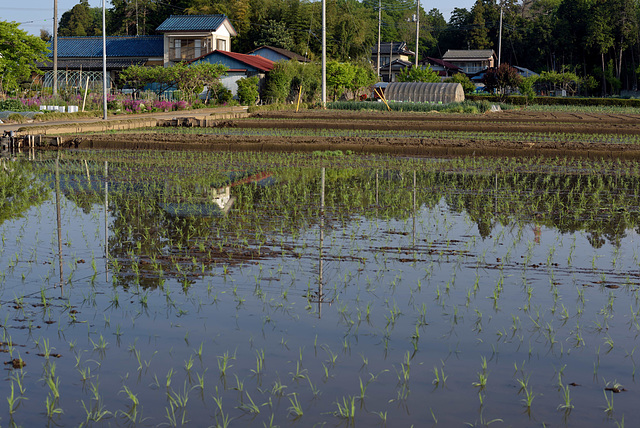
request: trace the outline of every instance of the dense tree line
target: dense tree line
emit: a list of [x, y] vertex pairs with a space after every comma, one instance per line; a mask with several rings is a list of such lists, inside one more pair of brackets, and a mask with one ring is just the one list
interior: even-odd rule
[[[599, 84], [598, 90], [605, 94], [615, 93], [621, 89], [635, 89], [637, 85], [637, 71], [640, 65], [640, 49], [638, 23], [640, 5], [634, 0], [523, 0], [522, 4], [515, 1], [477, 0], [472, 9], [455, 8], [448, 22], [437, 9], [420, 10], [419, 56], [441, 57], [448, 49], [498, 49], [500, 4], [503, 8], [502, 61], [537, 71], [571, 72], [583, 77], [592, 76]], [[321, 52], [321, 3], [304, 0], [179, 0], [168, 3], [151, 0], [112, 0], [107, 19], [108, 35], [152, 35], [156, 27], [171, 14], [227, 14], [240, 35], [232, 42], [232, 51], [245, 52], [264, 44], [285, 48], [315, 59]], [[327, 0], [327, 29], [328, 55], [339, 62], [369, 59], [371, 48], [377, 43], [378, 25], [378, 5], [382, 4], [381, 41], [404, 41], [415, 47], [415, 0]], [[84, 0], [61, 16], [60, 35], [100, 35], [100, 14]]]

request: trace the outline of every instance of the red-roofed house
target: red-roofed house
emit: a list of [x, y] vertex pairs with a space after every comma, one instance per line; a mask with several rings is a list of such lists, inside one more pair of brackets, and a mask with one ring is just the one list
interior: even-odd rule
[[457, 73], [462, 72], [462, 69], [458, 66], [444, 60], [430, 57], [426, 57], [426, 58], [419, 62], [422, 66], [430, 65], [431, 69], [436, 72], [439, 76], [444, 78], [449, 77]]
[[222, 64], [228, 67], [227, 74], [221, 78], [221, 83], [236, 96], [237, 94], [237, 81], [242, 78], [247, 77], [258, 76], [260, 80], [260, 88], [262, 89], [266, 73], [274, 68], [274, 62], [263, 57], [219, 50], [216, 50], [193, 60], [193, 62], [207, 62], [215, 64]]

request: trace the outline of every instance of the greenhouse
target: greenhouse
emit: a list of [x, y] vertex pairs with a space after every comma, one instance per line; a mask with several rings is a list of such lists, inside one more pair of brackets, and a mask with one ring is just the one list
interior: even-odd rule
[[462, 85], [458, 83], [437, 83], [415, 82], [395, 82], [389, 84], [386, 89], [385, 94], [386, 99], [390, 101], [413, 102], [427, 102], [448, 104], [454, 102], [461, 102], [465, 99]]

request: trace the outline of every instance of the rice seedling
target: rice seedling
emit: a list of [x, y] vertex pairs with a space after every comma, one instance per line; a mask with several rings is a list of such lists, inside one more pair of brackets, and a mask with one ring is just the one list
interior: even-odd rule
[[294, 393], [289, 396], [290, 407], [287, 409], [290, 415], [296, 420], [302, 417], [304, 413], [303, 409], [301, 405], [298, 400], [297, 395], [298, 394]]
[[336, 401], [337, 411], [333, 414], [338, 417], [349, 420], [353, 422], [355, 415], [355, 397], [351, 396], [342, 398], [342, 403]]

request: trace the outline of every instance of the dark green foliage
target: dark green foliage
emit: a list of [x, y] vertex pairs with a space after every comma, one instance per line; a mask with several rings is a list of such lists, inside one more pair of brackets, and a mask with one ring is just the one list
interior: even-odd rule
[[422, 67], [415, 67], [415, 66], [404, 68], [401, 72], [398, 77], [398, 82], [440, 82], [440, 78], [437, 73], [433, 71], [429, 65]]
[[321, 86], [321, 71], [319, 65], [314, 63], [306, 64], [302, 64], [295, 61], [280, 61], [276, 63], [275, 67], [267, 76], [266, 86], [264, 100], [268, 103], [276, 103], [291, 102], [296, 101], [302, 87], [301, 100], [305, 102], [314, 102], [318, 96]]
[[[590, 93], [617, 94], [620, 90], [638, 88], [638, 54], [640, 35], [638, 20], [640, 9], [637, 3], [630, 0], [534, 0], [525, 2], [477, 0], [471, 8], [454, 8], [448, 23], [437, 9], [419, 10], [420, 20], [419, 59], [429, 56], [440, 58], [449, 49], [498, 49], [500, 5], [504, 7], [501, 62], [525, 67], [535, 71], [570, 71], [582, 78], [597, 78], [597, 86]], [[232, 43], [232, 50], [243, 53], [263, 44], [286, 48], [316, 61], [321, 53], [321, 11], [318, 3], [299, 0], [222, 0], [214, 2], [206, 0], [178, 0], [171, 2], [113, 0], [107, 16], [109, 35], [153, 34], [156, 27], [171, 14], [201, 14], [222, 13], [227, 15], [238, 32]], [[327, 4], [327, 48], [329, 59], [344, 63], [371, 60], [371, 49], [377, 42], [378, 17], [376, 0], [341, 0]], [[405, 41], [411, 50], [415, 50], [415, 3], [403, 0], [383, 0], [382, 5], [382, 42]], [[98, 8], [90, 8], [86, 0], [82, 0], [72, 9], [64, 13], [60, 23], [60, 35], [100, 34]], [[283, 87], [271, 94], [272, 99], [284, 100], [291, 97]]]
[[454, 75], [444, 80], [445, 83], [459, 83], [462, 85], [465, 95], [470, 94], [474, 92], [476, 88], [475, 84], [470, 80], [468, 76], [463, 73], [457, 73]]
[[89, 7], [88, 0], [79, 0], [81, 1], [70, 10], [63, 13], [60, 22], [58, 32], [59, 36], [98, 36], [102, 34], [101, 12], [99, 13]]
[[266, 25], [262, 30], [258, 39], [254, 41], [254, 45], [257, 47], [265, 45], [290, 50], [295, 48], [294, 40], [289, 30], [284, 22], [272, 20], [269, 20]]

